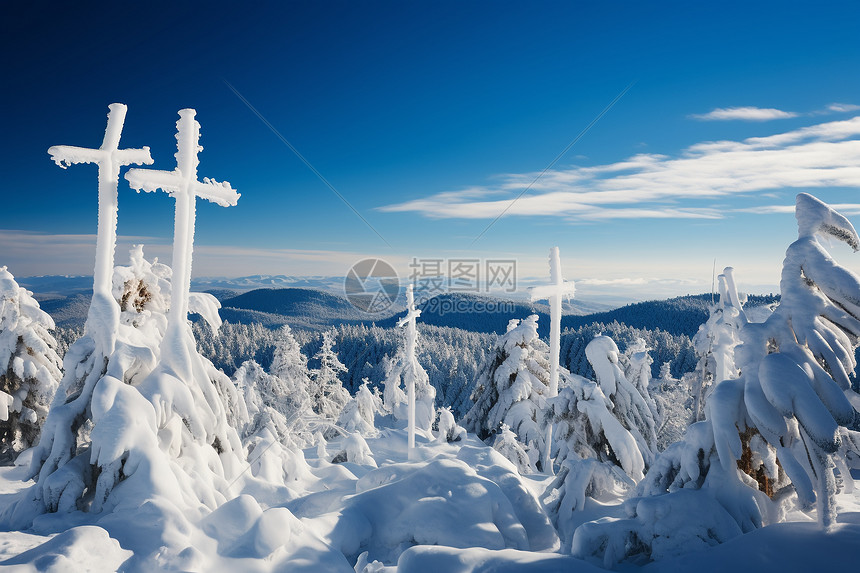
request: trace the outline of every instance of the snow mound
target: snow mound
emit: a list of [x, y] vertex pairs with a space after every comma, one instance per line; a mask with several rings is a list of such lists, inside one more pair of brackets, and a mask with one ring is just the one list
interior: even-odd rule
[[424, 464], [393, 464], [370, 472], [356, 482], [356, 494], [346, 499], [343, 508], [329, 537], [333, 546], [338, 548], [351, 562], [355, 562], [360, 554], [367, 551], [367, 561], [379, 560], [385, 564], [394, 564], [405, 549], [416, 544], [445, 546], [461, 548], [472, 547], [530, 549], [529, 536], [511, 501], [499, 485], [481, 476], [461, 460], [436, 459]]
[[707, 548], [727, 541], [742, 534], [741, 529], [732, 517], [715, 499], [700, 492], [682, 490], [677, 492], [657, 497], [636, 498], [625, 502], [626, 519], [603, 518], [594, 522], [587, 522], [576, 529], [573, 539], [572, 555], [597, 562], [608, 568], [623, 560], [629, 560], [641, 563], [649, 559], [660, 560]]
[[63, 573], [70, 571], [115, 571], [132, 556], [132, 552], [121, 548], [116, 539], [112, 539], [104, 529], [94, 526], [80, 526], [66, 530], [47, 542], [39, 546], [0, 563], [1, 568], [9, 567], [17, 572]]
[[448, 573], [556, 573], [560, 571], [573, 571], [585, 573], [603, 571], [580, 560], [567, 556], [552, 554], [525, 552], [512, 549], [492, 550], [482, 548], [460, 549], [445, 547], [416, 546], [405, 551], [398, 562], [397, 569], [398, 573], [423, 573], [429, 571], [436, 571]]

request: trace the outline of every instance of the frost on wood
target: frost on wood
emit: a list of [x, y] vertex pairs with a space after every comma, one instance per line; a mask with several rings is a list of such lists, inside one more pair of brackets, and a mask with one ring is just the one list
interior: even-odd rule
[[50, 405], [61, 378], [61, 362], [55, 350], [57, 344], [50, 331], [54, 329], [54, 322], [48, 314], [42, 311], [30, 292], [19, 286], [5, 266], [0, 268], [0, 455], [12, 457], [37, 443]]
[[95, 341], [95, 351], [101, 355], [96, 360], [98, 368], [102, 358], [108, 356], [114, 349], [115, 327], [119, 312], [116, 302], [110, 295], [116, 240], [118, 189], [120, 167], [137, 164], [152, 164], [148, 146], [141, 149], [118, 149], [127, 110], [127, 106], [117, 103], [109, 105], [108, 121], [102, 144], [97, 150], [70, 146], [52, 146], [48, 151], [55, 163], [63, 169], [72, 164], [95, 163], [98, 167], [98, 221], [93, 296], [87, 320], [86, 331]]
[[[132, 169], [125, 176], [132, 188], [139, 191], [154, 192], [160, 189], [169, 194], [175, 199], [175, 220], [172, 265], [174, 275], [167, 329], [165, 333], [161, 361], [165, 368], [181, 379], [188, 379], [192, 374], [188, 367], [196, 350], [187, 344], [193, 341], [188, 324], [189, 298], [195, 221], [196, 199], [200, 197], [224, 207], [235, 206], [240, 196], [228, 183], [221, 183], [205, 177], [201, 183], [197, 178], [198, 154], [203, 148], [199, 145], [200, 125], [195, 119], [196, 112], [190, 108], [179, 111], [180, 118], [176, 124], [177, 152], [175, 156], [177, 165], [174, 171]], [[212, 316], [211, 301], [198, 300], [195, 306], [204, 313], [210, 323], [220, 324], [220, 320]]]
[[[550, 274], [550, 284], [530, 289], [531, 301], [547, 298], [550, 306], [549, 388], [547, 394], [548, 398], [558, 396], [562, 301], [563, 297], [571, 298], [575, 293], [574, 283], [564, 281], [561, 270], [559, 247], [551, 247], [549, 256]], [[552, 442], [552, 425], [546, 425], [545, 448], [543, 455], [542, 465], [548, 472], [552, 469], [550, 446]]]
[[409, 420], [409, 387], [413, 387], [414, 417], [414, 427], [426, 432], [431, 429], [436, 413], [435, 406], [436, 390], [430, 383], [429, 376], [417, 359], [418, 334], [415, 320], [422, 312], [415, 307], [412, 292], [412, 285], [408, 285], [407, 296], [409, 301], [407, 315], [399, 320], [398, 325], [404, 328], [404, 340], [399, 346], [396, 355], [387, 361], [384, 388], [384, 407], [399, 420]]
[[523, 320], [511, 320], [506, 333], [498, 338], [493, 352], [484, 366], [472, 395], [474, 405], [463, 419], [463, 427], [485, 440], [500, 430], [502, 424], [506, 424], [527, 449], [534, 469], [540, 463], [539, 458], [544, 449], [544, 433], [543, 412], [549, 385], [549, 362], [547, 358], [547, 345], [539, 339], [537, 332], [538, 315], [532, 315]]
[[[230, 419], [241, 398], [228, 378], [197, 353], [187, 318], [193, 218], [179, 209], [177, 214], [172, 277], [168, 289], [166, 266], [146, 263], [139, 250], [132, 253], [132, 266], [113, 275], [119, 280], [105, 289], [117, 314], [109, 320], [98, 312], [104, 305], [92, 304], [86, 334], [71, 347], [64, 358], [65, 375], [44, 426], [42, 439], [33, 454], [31, 469], [38, 481], [3, 512], [3, 520], [20, 526], [28, 524], [40, 513], [82, 510], [101, 516], [97, 522], [112, 531], [121, 516], [147, 506], [147, 517], [160, 524], [158, 535], [127, 539], [141, 563], [180, 552], [189, 542], [176, 532], [188, 532], [188, 518], [213, 509], [231, 495], [231, 480], [245, 468], [240, 439]], [[182, 136], [179, 147], [180, 164], [196, 163], [197, 143]], [[104, 340], [113, 340], [114, 346], [108, 353]]]
[[719, 293], [719, 302], [710, 306], [710, 316], [706, 323], [702, 325], [692, 340], [699, 360], [695, 373], [690, 378], [692, 385], [694, 422], [704, 419], [706, 399], [715, 385], [723, 381], [737, 378], [740, 372], [735, 363], [734, 355], [735, 349], [740, 343], [740, 331], [748, 322], [743, 306], [745, 299], [738, 294], [734, 279], [733, 268], [727, 266], [718, 277]]

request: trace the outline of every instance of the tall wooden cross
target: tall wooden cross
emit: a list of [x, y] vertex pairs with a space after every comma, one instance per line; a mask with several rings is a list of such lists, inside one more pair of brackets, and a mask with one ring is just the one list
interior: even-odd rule
[[[93, 336], [99, 338], [98, 342], [106, 354], [113, 353], [120, 309], [113, 297], [111, 286], [115, 252], [118, 206], [118, 175], [121, 167], [134, 164], [152, 164], [149, 148], [133, 149], [118, 149], [127, 109], [126, 104], [114, 103], [109, 106], [107, 126], [101, 146], [97, 149], [61, 145], [49, 147], [48, 152], [58, 166], [65, 168], [72, 164], [94, 163], [98, 165], [98, 224], [94, 273], [93, 298], [88, 314], [86, 331]], [[103, 325], [97, 328], [96, 322], [108, 322], [111, 326]]]
[[[176, 122], [177, 130], [177, 168], [172, 171], [140, 169], [131, 169], [125, 176], [132, 188], [138, 191], [154, 192], [160, 189], [175, 199], [175, 221], [172, 266], [173, 273], [168, 325], [161, 345], [174, 351], [162, 354], [169, 363], [179, 353], [184, 354], [186, 334], [195, 220], [196, 198], [200, 197], [224, 207], [235, 206], [240, 196], [227, 182], [220, 183], [208, 178], [198, 181], [197, 168], [199, 164], [198, 153], [203, 148], [199, 145], [200, 125], [195, 119], [196, 111], [192, 109], [179, 110], [180, 119]], [[177, 374], [189, 375], [181, 361], [171, 365], [178, 370]]]
[[414, 301], [413, 284], [407, 286], [406, 296], [407, 300], [407, 315], [397, 321], [397, 327], [406, 326], [406, 357], [408, 366], [407, 371], [409, 373], [407, 382], [408, 392], [408, 459], [414, 459], [415, 453], [415, 410], [416, 406], [415, 387], [415, 379], [418, 366], [416, 355], [417, 338], [416, 319], [421, 315], [421, 311], [415, 307]]
[[[548, 397], [554, 397], [558, 395], [558, 373], [560, 353], [561, 313], [562, 297], [571, 298], [575, 293], [575, 286], [573, 282], [567, 282], [562, 278], [559, 247], [551, 247], [549, 256], [550, 272], [550, 284], [531, 288], [530, 293], [532, 301], [540, 300], [546, 298], [550, 305], [550, 374]], [[548, 424], [546, 432], [546, 440], [543, 466], [545, 471], [552, 473], [550, 454], [552, 434], [552, 425]]]

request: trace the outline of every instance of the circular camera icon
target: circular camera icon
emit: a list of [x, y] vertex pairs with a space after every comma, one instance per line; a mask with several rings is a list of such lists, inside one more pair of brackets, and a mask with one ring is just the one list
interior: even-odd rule
[[400, 287], [399, 277], [393, 267], [382, 259], [371, 258], [361, 260], [353, 265], [348, 272], [344, 281], [344, 291], [347, 299], [354, 308], [369, 314], [378, 314], [384, 312], [393, 305], [399, 293]]

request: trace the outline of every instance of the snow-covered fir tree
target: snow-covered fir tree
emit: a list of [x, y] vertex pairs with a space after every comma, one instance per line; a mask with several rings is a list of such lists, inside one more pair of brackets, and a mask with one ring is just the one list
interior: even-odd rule
[[338, 420], [338, 426], [349, 432], [356, 432], [366, 437], [376, 436], [375, 417], [380, 405], [378, 398], [369, 388], [366, 379], [355, 394], [344, 407]]
[[459, 441], [466, 437], [466, 430], [456, 423], [455, 419], [450, 407], [444, 407], [438, 409], [438, 417], [436, 441], [454, 442]]
[[337, 420], [343, 408], [350, 399], [349, 392], [344, 388], [340, 376], [348, 370], [341, 362], [333, 349], [334, 343], [334, 330], [327, 330], [322, 333], [322, 344], [320, 350], [314, 357], [320, 364], [318, 369], [311, 370], [311, 381], [309, 392], [313, 411], [323, 418], [332, 422]]
[[11, 457], [36, 444], [50, 405], [61, 379], [61, 362], [56, 352], [57, 343], [50, 332], [55, 326], [50, 316], [40, 309], [39, 305], [30, 292], [18, 285], [13, 276], [5, 266], [0, 268], [0, 456]]
[[532, 315], [524, 320], [510, 320], [506, 333], [498, 338], [494, 352], [484, 367], [471, 397], [474, 405], [461, 422], [465, 428], [485, 440], [500, 430], [502, 424], [506, 424], [526, 448], [534, 469], [540, 463], [539, 458], [544, 449], [543, 413], [549, 377], [548, 346], [538, 337], [537, 328], [538, 315]]
[[306, 447], [313, 441], [313, 431], [311, 401], [305, 385], [293, 383], [290, 379], [275, 376], [264, 371], [262, 367], [253, 360], [248, 360], [234, 374], [233, 379], [247, 409], [248, 425], [241, 431], [244, 441], [259, 431], [263, 425], [272, 424], [271, 430], [278, 440], [287, 445], [298, 447]]
[[[834, 239], [845, 243], [855, 251], [860, 250], [860, 239], [851, 222], [812, 195], [800, 193], [795, 204], [799, 238], [787, 248], [781, 279], [781, 303], [763, 324], [748, 324], [741, 332], [742, 345], [735, 356], [743, 376], [736, 380], [720, 383], [714, 391], [708, 417], [713, 426], [715, 448], [722, 468], [739, 481], [748, 474], [761, 491], [773, 496], [789, 482], [803, 505], [817, 505], [819, 523], [829, 528], [836, 520], [837, 473], [846, 473], [842, 444], [860, 444], [860, 415], [852, 403], [860, 405], [860, 397], [851, 388], [849, 377], [856, 367], [854, 352], [860, 341], [860, 277], [836, 263], [824, 248], [823, 239]], [[738, 461], [746, 474], [737, 473]]]
[[312, 419], [314, 415], [310, 408], [310, 399], [303, 386], [295, 385], [291, 386], [288, 380], [266, 373], [254, 360], [248, 360], [238, 369], [233, 377], [236, 387], [243, 398], [237, 406], [244, 409], [239, 417], [245, 421], [240, 432], [252, 475], [267, 482], [288, 484], [305, 475], [308, 470], [301, 448], [310, 446], [314, 441]]
[[[763, 323], [749, 323], [739, 332], [742, 343], [734, 354], [741, 376], [718, 383], [707, 402], [705, 420], [689, 426], [683, 441], [671, 445], [656, 459], [645, 479], [637, 485], [637, 497], [627, 501], [626, 518], [609, 523], [591, 523], [576, 530], [573, 551], [578, 557], [601, 556], [607, 565], [639, 553], [648, 554], [656, 544], [666, 544], [660, 532], [667, 527], [676, 527], [670, 515], [689, 515], [688, 526], [709, 534], [709, 545], [779, 520], [783, 514], [779, 505], [795, 496], [802, 509], [816, 507], [819, 523], [827, 530], [836, 522], [836, 491], [849, 473], [846, 461], [847, 451], [860, 452], [860, 398], [850, 387], [849, 375], [856, 367], [854, 352], [860, 339], [860, 277], [836, 263], [825, 250], [821, 239], [833, 238], [860, 250], [860, 238], [848, 219], [811, 195], [800, 193], [795, 204], [799, 238], [787, 248], [782, 271], [780, 304]], [[634, 546], [624, 541], [636, 538]]]
[[738, 378], [739, 370], [735, 363], [734, 356], [735, 347], [740, 344], [739, 332], [748, 321], [743, 309], [745, 298], [738, 294], [735, 282], [732, 267], [726, 267], [718, 277], [719, 301], [711, 306], [709, 319], [699, 329], [692, 341], [699, 359], [694, 376], [690, 377], [693, 406], [694, 422], [704, 419], [706, 400], [714, 385], [724, 380]]
[[652, 407], [636, 387], [627, 380], [619, 365], [619, 352], [614, 340], [605, 336], [596, 336], [586, 348], [586, 355], [594, 371], [597, 382], [606, 396], [613, 403], [612, 412], [626, 430], [635, 438], [646, 467], [651, 463], [656, 447], [656, 425], [652, 412]]
[[670, 362], [664, 362], [661, 367], [659, 377], [651, 381], [651, 393], [656, 403], [658, 414], [655, 419], [657, 423], [657, 448], [661, 453], [670, 445], [682, 439], [691, 418], [692, 401], [688, 384], [682, 380], [675, 379], [671, 373], [671, 366]]
[[288, 325], [283, 325], [276, 333], [272, 361], [269, 369], [269, 373], [292, 383], [308, 387], [310, 383], [307, 359], [301, 351], [300, 345], [295, 338], [291, 329]]
[[596, 374], [597, 382], [563, 371], [566, 379], [558, 397], [549, 400], [548, 418], [555, 428], [554, 450], [557, 463], [560, 467], [557, 477], [547, 490], [546, 506], [566, 545], [572, 542], [574, 517], [570, 512], [583, 508], [585, 496], [598, 498], [605, 494], [616, 494], [631, 490], [644, 476], [653, 459], [656, 448], [655, 423], [648, 404], [637, 388], [626, 379], [619, 365], [619, 352], [613, 340], [605, 336], [596, 336], [586, 348], [586, 354]]
[[625, 376], [636, 389], [648, 405], [654, 419], [657, 424], [659, 424], [657, 405], [651, 395], [650, 388], [652, 379], [651, 368], [653, 361], [649, 353], [649, 349], [643, 338], [636, 338], [632, 344], [630, 344], [624, 354], [625, 362]]
[[534, 465], [527, 452], [518, 441], [516, 436], [504, 422], [497, 434], [492, 447], [517, 467], [517, 471], [521, 474], [528, 474], [534, 472]]

